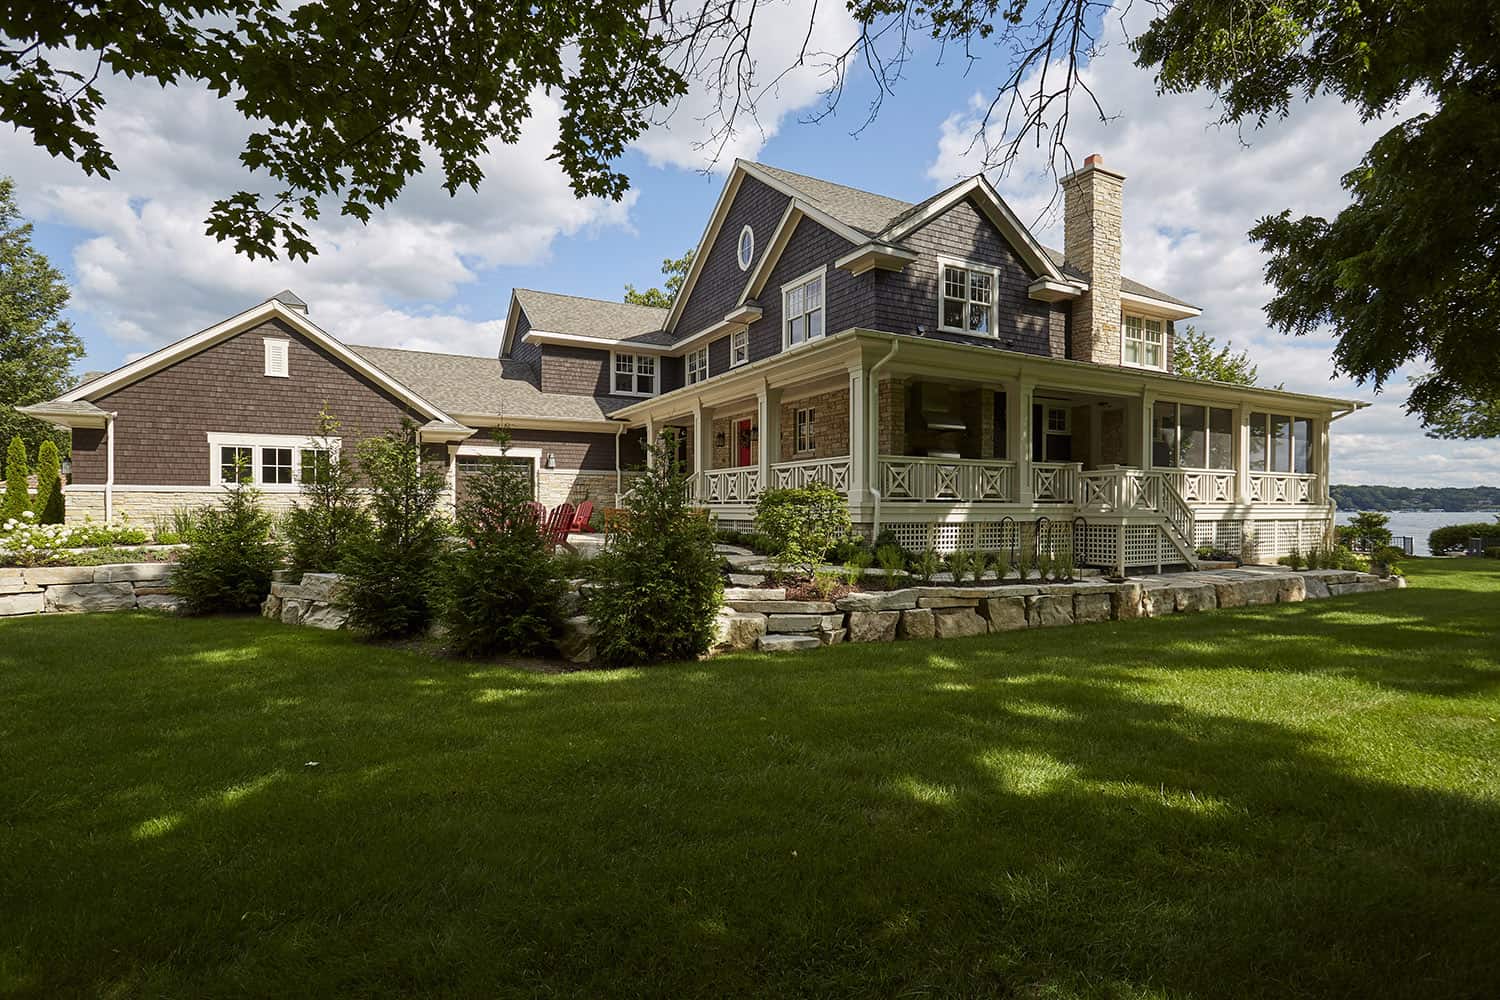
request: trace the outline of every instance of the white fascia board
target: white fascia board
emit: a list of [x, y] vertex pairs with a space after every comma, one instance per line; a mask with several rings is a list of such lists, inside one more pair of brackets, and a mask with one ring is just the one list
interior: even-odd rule
[[668, 346], [645, 344], [629, 340], [598, 338], [575, 334], [560, 333], [540, 330], [531, 330], [522, 338], [527, 342], [568, 346], [581, 346], [597, 349], [639, 354], [668, 354], [674, 349]]
[[1057, 281], [1046, 277], [1034, 279], [1028, 286], [1028, 297], [1039, 301], [1052, 302], [1074, 299], [1086, 292], [1089, 286], [1085, 283], [1070, 281]]
[[752, 269], [737, 301], [737, 305], [743, 305], [750, 299], [759, 296], [775, 262], [779, 258], [802, 216], [797, 199], [791, 198], [760, 258]]
[[1197, 307], [1184, 305], [1148, 296], [1122, 291], [1120, 295], [1122, 305], [1134, 306], [1150, 317], [1171, 320], [1189, 319], [1201, 315], [1202, 310]]
[[805, 196], [796, 189], [764, 172], [755, 164], [737, 160], [737, 164], [747, 173], [768, 186], [793, 199], [804, 213], [851, 243], [857, 245], [869, 241], [869, 236], [856, 230], [805, 200]]
[[835, 260], [834, 266], [856, 276], [876, 268], [898, 272], [920, 258], [918, 254], [905, 248], [881, 241], [871, 241]]
[[605, 416], [595, 419], [584, 419], [506, 414], [459, 414], [465, 425], [474, 428], [499, 427], [544, 430], [564, 430], [614, 434], [617, 426], [616, 422]]
[[737, 159], [695, 250], [692, 264], [677, 295], [664, 325], [667, 331], [674, 331], [684, 304], [690, 295], [699, 274], [705, 263], [706, 252], [716, 238], [745, 174], [745, 162]]
[[179, 360], [199, 352], [272, 318], [281, 320], [377, 385], [416, 408], [430, 418], [446, 422], [452, 421], [443, 410], [389, 375], [312, 323], [305, 315], [272, 299], [165, 347], [58, 397], [59, 402], [91, 401], [154, 373]]
[[1002, 234], [1039, 275], [1059, 281], [1067, 280], [1026, 227], [982, 175], [976, 175], [967, 182], [951, 189], [947, 194], [895, 228], [882, 235], [890, 241], [897, 241], [972, 195], [979, 195], [979, 201], [986, 213]]

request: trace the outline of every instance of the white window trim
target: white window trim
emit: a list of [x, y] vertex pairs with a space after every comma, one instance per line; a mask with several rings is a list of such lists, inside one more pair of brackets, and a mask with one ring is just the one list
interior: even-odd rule
[[[742, 366], [750, 362], [749, 338], [748, 328], [731, 332], [729, 339], [729, 364], [731, 368]], [[743, 341], [744, 347], [744, 357], [736, 361], [736, 343], [739, 339]]]
[[[1133, 368], [1150, 371], [1166, 371], [1168, 366], [1168, 320], [1138, 312], [1122, 312], [1119, 328], [1120, 332], [1120, 363], [1122, 367]], [[1126, 360], [1125, 354], [1127, 339], [1127, 317], [1141, 320], [1143, 335], [1140, 341], [1142, 358], [1145, 354], [1146, 343], [1144, 332], [1146, 321], [1161, 323], [1161, 365], [1154, 365]]]
[[[741, 271], [747, 271], [755, 262], [755, 237], [752, 227], [747, 224], [742, 229], [736, 243], [737, 262]], [[740, 252], [747, 233], [750, 238], [750, 248], [747, 260], [745, 255]]]
[[[301, 451], [306, 450], [322, 450], [326, 445], [332, 449], [335, 461], [343, 445], [340, 438], [317, 438], [299, 435], [275, 435], [210, 432], [206, 435], [209, 448], [209, 482], [213, 488], [228, 485], [223, 479], [220, 458], [220, 449], [224, 447], [242, 447], [252, 449], [251, 469], [252, 473], [251, 485], [266, 492], [298, 492], [302, 489], [301, 476]], [[289, 484], [265, 484], [258, 450], [263, 447], [289, 448], [293, 450], [292, 463], [293, 482]]]
[[[793, 428], [794, 432], [794, 452], [799, 455], [812, 453], [816, 452], [816, 407], [797, 407], [794, 412]], [[804, 448], [801, 441], [804, 415], [806, 415], [807, 432], [809, 441], [808, 446]]]
[[[826, 338], [829, 334], [827, 303], [827, 266], [823, 265], [781, 285], [780, 290], [782, 311], [781, 322], [781, 335], [783, 352], [808, 346], [818, 340]], [[792, 291], [813, 280], [821, 278], [818, 310], [822, 315], [822, 332], [816, 337], [806, 337], [798, 344], [792, 344], [789, 339], [789, 318], [786, 311], [787, 296]], [[804, 309], [803, 316], [809, 310]]]
[[[706, 346], [687, 353], [684, 357], [684, 385], [695, 385], [707, 380], [709, 373], [708, 349]], [[697, 378], [693, 378], [694, 359], [701, 360], [700, 373]]]
[[[263, 337], [263, 373], [265, 377], [289, 378], [289, 355], [290, 339], [285, 337], [269, 337]], [[279, 365], [275, 364], [279, 359]]]
[[[1000, 276], [998, 267], [975, 261], [939, 255], [937, 259], [937, 314], [935, 327], [939, 332], [990, 339], [998, 339], [998, 305]], [[991, 280], [990, 331], [983, 332], [947, 326], [943, 321], [945, 293], [944, 272], [946, 267], [989, 273]]]
[[[620, 351], [612, 351], [609, 372], [609, 395], [628, 396], [642, 398], [650, 398], [660, 394], [661, 389], [662, 369], [659, 355]], [[652, 392], [642, 392], [638, 390], [628, 391], [616, 389], [617, 359], [621, 357], [630, 357], [632, 361], [632, 385], [637, 384], [639, 361], [643, 358], [648, 358], [653, 362]]]

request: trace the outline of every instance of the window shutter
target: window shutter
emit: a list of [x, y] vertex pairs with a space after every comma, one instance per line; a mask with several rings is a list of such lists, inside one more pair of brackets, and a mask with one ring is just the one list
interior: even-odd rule
[[283, 339], [273, 338], [266, 338], [264, 342], [264, 375], [270, 377], [289, 377], [288, 362], [288, 352], [289, 342]]

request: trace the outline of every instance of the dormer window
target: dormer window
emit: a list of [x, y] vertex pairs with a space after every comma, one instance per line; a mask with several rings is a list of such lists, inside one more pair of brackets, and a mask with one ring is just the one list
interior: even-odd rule
[[942, 261], [941, 265], [939, 330], [946, 332], [983, 336], [995, 336], [995, 271], [991, 268], [967, 263]]
[[1163, 320], [1133, 315], [1125, 315], [1122, 324], [1122, 361], [1123, 365], [1159, 369], [1165, 369], [1165, 324]]
[[651, 396], [656, 394], [656, 377], [657, 367], [655, 355], [616, 353], [614, 357], [613, 382], [613, 389], [616, 394], [627, 395]]
[[738, 242], [738, 264], [741, 271], [748, 270], [754, 259], [754, 235], [751, 227], [747, 224], [741, 231]]
[[285, 378], [289, 377], [289, 341], [284, 338], [276, 338], [268, 337], [263, 339], [264, 351], [264, 376], [273, 377]]

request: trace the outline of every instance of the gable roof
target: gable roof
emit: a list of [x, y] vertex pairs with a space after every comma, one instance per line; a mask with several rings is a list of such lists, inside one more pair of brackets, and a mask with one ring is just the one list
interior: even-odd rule
[[795, 189], [804, 200], [866, 236], [874, 236], [889, 227], [895, 219], [914, 207], [910, 204], [900, 200], [756, 162], [748, 165], [772, 177], [784, 185]]
[[53, 404], [90, 402], [144, 378], [182, 359], [200, 352], [273, 319], [281, 321], [374, 384], [428, 418], [443, 423], [453, 422], [444, 410], [425, 396], [392, 377], [311, 322], [303, 312], [274, 297], [221, 322], [177, 341], [106, 374], [79, 384], [48, 403]]
[[351, 349], [422, 394], [440, 403], [448, 412], [464, 417], [484, 416], [511, 417], [523, 422], [532, 419], [585, 421], [596, 422], [634, 400], [621, 397], [600, 397], [542, 392], [528, 364], [489, 357], [458, 355], [381, 347], [350, 345]]
[[669, 309], [608, 300], [602, 300], [535, 290], [517, 288], [513, 294], [528, 318], [533, 332], [611, 341], [628, 341], [650, 346], [665, 346], [672, 339], [664, 332]]

